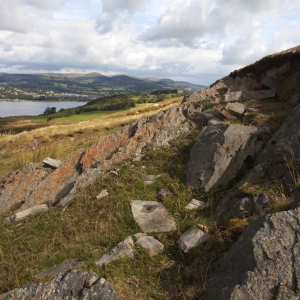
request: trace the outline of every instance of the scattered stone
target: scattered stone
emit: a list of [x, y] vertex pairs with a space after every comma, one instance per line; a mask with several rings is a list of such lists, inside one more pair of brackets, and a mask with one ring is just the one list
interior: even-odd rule
[[42, 162], [44, 166], [50, 167], [55, 169], [59, 167], [62, 163], [63, 162], [59, 160], [55, 160], [51, 158], [47, 157], [48, 158], [45, 158]]
[[220, 185], [225, 185], [236, 176], [243, 164], [246, 158], [250, 157], [254, 158], [264, 144], [258, 139], [258, 135], [268, 130], [261, 127], [247, 126], [236, 124], [219, 124], [206, 127], [200, 134], [191, 151], [187, 171], [187, 185], [197, 188], [202, 188], [208, 191]]
[[244, 114], [246, 110], [246, 106], [244, 104], [236, 102], [237, 103], [228, 103], [226, 106], [226, 108], [232, 112], [238, 114], [236, 115], [240, 115], [240, 116]]
[[145, 184], [148, 185], [153, 184], [156, 179], [162, 176], [160, 175], [146, 175], [142, 176], [142, 178]]
[[70, 270], [68, 271], [62, 272], [56, 275], [54, 279], [45, 283], [29, 284], [0, 295], [0, 300], [23, 299], [43, 300], [46, 299], [71, 299], [86, 300], [84, 299], [93, 300], [122, 300], [115, 292], [110, 283], [103, 278], [101, 278], [97, 275], [86, 272], [74, 270]]
[[102, 190], [99, 195], [96, 196], [96, 199], [99, 200], [109, 195], [108, 191], [105, 189], [106, 190]]
[[134, 244], [131, 236], [128, 236], [126, 239], [121, 242], [108, 253], [103, 256], [99, 260], [94, 263], [99, 266], [106, 265], [111, 262], [114, 261], [119, 260], [123, 258], [129, 258], [133, 260], [134, 260], [135, 256], [134, 255], [133, 244]]
[[156, 196], [162, 201], [163, 201], [168, 197], [172, 197], [174, 194], [168, 189], [166, 188], [165, 188], [161, 189], [161, 190], [157, 192]]
[[136, 240], [136, 244], [144, 249], [150, 256], [154, 256], [158, 254], [159, 253], [163, 252], [164, 248], [164, 245], [153, 237], [148, 235], [144, 233], [138, 233], [134, 235], [134, 236]]
[[219, 124], [223, 123], [221, 119], [217, 117], [214, 117], [210, 119], [207, 123], [208, 126], [212, 125]]
[[110, 171], [106, 174], [109, 175], [113, 175], [117, 177], [119, 175], [118, 172], [114, 171]]
[[201, 244], [206, 242], [211, 236], [207, 233], [198, 228], [198, 226], [194, 226], [192, 227], [182, 234], [177, 242], [182, 250], [186, 253], [190, 251], [193, 248]]
[[193, 199], [192, 198], [191, 202], [186, 205], [185, 209], [191, 210], [204, 208], [205, 207], [207, 206], [207, 203], [204, 202], [199, 200]]
[[204, 225], [200, 224], [195, 225], [201, 230], [205, 232], [206, 233], [210, 232], [209, 231], [208, 227]]
[[64, 261], [60, 264], [55, 266], [36, 275], [35, 278], [38, 279], [46, 277], [52, 277], [57, 275], [58, 273], [67, 271], [75, 269], [84, 263], [83, 261], [78, 261], [75, 259], [71, 258]]
[[209, 284], [208, 288], [204, 291], [203, 299], [207, 300], [252, 299], [299, 299], [300, 294], [299, 289], [300, 277], [299, 240], [300, 206], [296, 209], [267, 215], [259, 218], [252, 222], [243, 232], [236, 243], [233, 246], [224, 256], [213, 264], [211, 272], [208, 279]]
[[168, 232], [176, 230], [176, 224], [173, 218], [166, 208], [162, 203], [154, 201], [133, 200], [131, 203], [131, 207], [134, 219], [142, 230], [144, 232]]
[[49, 209], [47, 205], [45, 204], [41, 205], [38, 205], [30, 208], [23, 211], [21, 211], [15, 214], [10, 217], [4, 219], [4, 222], [16, 222], [21, 220], [27, 217], [28, 216], [37, 214], [41, 212], [47, 211]]

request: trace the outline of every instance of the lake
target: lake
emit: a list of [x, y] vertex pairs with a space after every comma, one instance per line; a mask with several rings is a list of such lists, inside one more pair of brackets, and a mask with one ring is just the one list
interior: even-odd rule
[[58, 111], [62, 108], [66, 109], [75, 107], [80, 106], [86, 104], [86, 102], [62, 101], [61, 102], [57, 101], [48, 101], [50, 102], [42, 101], [32, 101], [12, 100], [0, 100], [0, 117], [17, 116], [33, 116], [43, 114], [47, 107], [56, 107], [56, 111]]

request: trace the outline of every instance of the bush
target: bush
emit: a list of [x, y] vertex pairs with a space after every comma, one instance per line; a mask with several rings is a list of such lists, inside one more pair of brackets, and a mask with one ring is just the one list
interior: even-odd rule
[[44, 112], [43, 114], [46, 115], [52, 114], [56, 113], [56, 107], [50, 107], [52, 108], [48, 107], [47, 107]]

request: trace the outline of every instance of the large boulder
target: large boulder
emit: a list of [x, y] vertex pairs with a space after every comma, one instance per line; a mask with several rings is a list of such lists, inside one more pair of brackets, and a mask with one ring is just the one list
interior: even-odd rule
[[187, 178], [186, 183], [190, 186], [208, 191], [220, 185], [225, 185], [236, 176], [245, 161], [249, 156], [254, 158], [261, 148], [262, 144], [258, 137], [261, 133], [266, 132], [267, 128], [240, 125], [236, 124], [219, 124], [208, 126], [199, 136], [191, 151], [187, 171]]
[[62, 272], [56, 275], [54, 279], [46, 283], [30, 284], [24, 286], [13, 290], [4, 294], [0, 295], [0, 300], [25, 299], [34, 299], [39, 300], [62, 299], [95, 300], [122, 300], [115, 292], [109, 282], [108, 282], [103, 278], [91, 273], [73, 270]]
[[244, 231], [236, 243], [221, 259], [214, 263], [212, 270], [209, 276], [209, 283], [208, 287], [204, 292], [204, 300], [221, 300], [232, 299], [236, 300], [259, 299], [299, 299], [300, 293], [300, 245], [299, 241], [300, 235], [300, 208], [265, 216], [252, 222]]

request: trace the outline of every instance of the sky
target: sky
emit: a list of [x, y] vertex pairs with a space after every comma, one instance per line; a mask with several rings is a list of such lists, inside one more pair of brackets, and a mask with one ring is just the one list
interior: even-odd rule
[[0, 0], [0, 72], [17, 73], [72, 72], [99, 72], [105, 75], [125, 74], [143, 77], [169, 78], [207, 85], [235, 70], [254, 62], [266, 55], [300, 45], [300, 0], [80, 0]]

